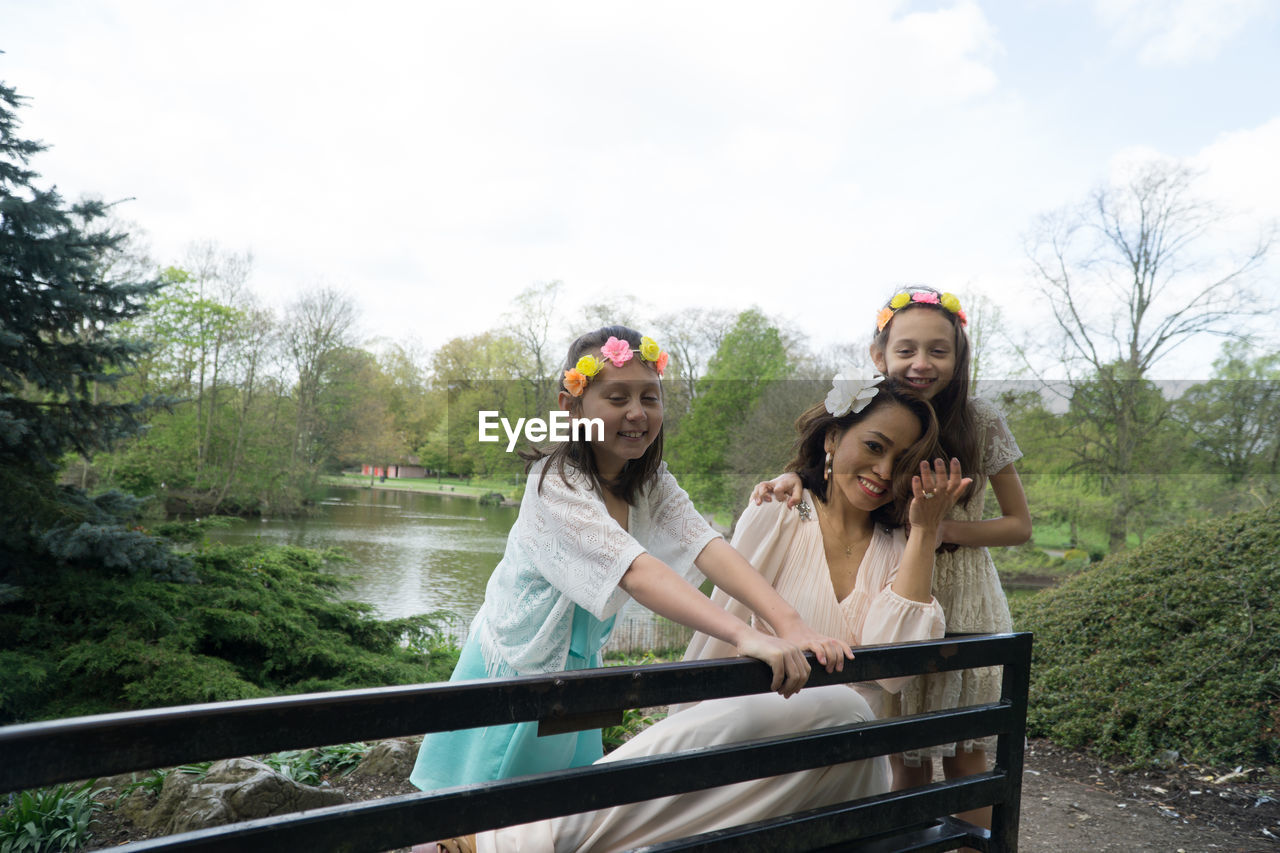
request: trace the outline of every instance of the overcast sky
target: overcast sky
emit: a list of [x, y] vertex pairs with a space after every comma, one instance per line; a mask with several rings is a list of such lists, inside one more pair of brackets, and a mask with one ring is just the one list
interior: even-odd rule
[[[451, 337], [492, 328], [512, 296], [536, 282], [563, 280], [562, 310], [630, 294], [651, 315], [687, 306], [760, 307], [795, 324], [817, 348], [865, 336], [877, 309], [898, 283], [915, 282], [999, 299], [1011, 323], [1032, 328], [1047, 321], [1029, 276], [1023, 241], [1038, 215], [1078, 200], [1126, 163], [1150, 156], [1181, 158], [1203, 171], [1202, 192], [1237, 212], [1241, 232], [1280, 216], [1280, 8], [1275, 0], [1009, 0], [1005, 2], [641, 2], [516, 0], [512, 2], [286, 2], [282, 0], [0, 0], [0, 78], [30, 98], [22, 131], [51, 145], [33, 166], [70, 198], [85, 192], [132, 200], [118, 210], [145, 231], [157, 262], [177, 263], [192, 240], [255, 254], [252, 287], [274, 306], [319, 283], [344, 289], [358, 299], [366, 331], [436, 347]], [[1172, 375], [1208, 375], [1184, 359]]]

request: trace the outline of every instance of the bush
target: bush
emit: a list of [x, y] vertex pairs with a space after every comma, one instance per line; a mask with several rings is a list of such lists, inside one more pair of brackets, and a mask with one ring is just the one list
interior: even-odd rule
[[0, 853], [47, 853], [81, 849], [89, 838], [89, 828], [95, 814], [102, 806], [92, 798], [91, 781], [75, 788], [67, 785], [9, 794], [7, 803], [0, 811]]
[[1213, 521], [1192, 523], [1164, 533], [1138, 549], [1113, 556], [1052, 589], [1015, 604], [1015, 627], [1035, 633], [1028, 730], [1068, 747], [1088, 747], [1103, 757], [1149, 763], [1163, 750], [1175, 749], [1191, 760], [1206, 763], [1280, 764], [1280, 574], [1280, 508], [1275, 507]]
[[324, 570], [326, 555], [296, 547], [213, 546], [189, 555], [197, 583], [172, 583], [144, 577], [108, 577], [96, 572], [64, 572], [51, 583], [22, 586], [21, 595], [0, 607], [0, 724], [13, 722], [161, 706], [444, 680], [457, 662], [457, 649], [438, 629], [444, 613], [381, 621], [368, 605], [336, 599], [346, 581]]

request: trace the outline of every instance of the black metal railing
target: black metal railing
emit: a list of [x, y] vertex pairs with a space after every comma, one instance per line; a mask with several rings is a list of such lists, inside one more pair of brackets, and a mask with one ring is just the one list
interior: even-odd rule
[[[738, 850], [749, 832], [753, 848], [775, 850], [947, 850], [963, 844], [990, 851], [1016, 851], [1031, 640], [1024, 634], [954, 636], [938, 641], [860, 648], [841, 674], [815, 668], [808, 683], [813, 686], [985, 666], [1003, 665], [1002, 697], [997, 703], [838, 727], [687, 752], [643, 758], [313, 810], [139, 842], [118, 849], [135, 853], [154, 850], [251, 853], [289, 850], [382, 851], [431, 839], [458, 835], [991, 734], [999, 736], [993, 771], [646, 848], [652, 850]], [[597, 727], [621, 720], [623, 710], [768, 691], [768, 668], [753, 659], [737, 659], [610, 668], [507, 679], [394, 687], [156, 709], [0, 727], [0, 792], [198, 761], [513, 722], [538, 721], [542, 733]], [[982, 830], [949, 815], [993, 805], [992, 829]]]

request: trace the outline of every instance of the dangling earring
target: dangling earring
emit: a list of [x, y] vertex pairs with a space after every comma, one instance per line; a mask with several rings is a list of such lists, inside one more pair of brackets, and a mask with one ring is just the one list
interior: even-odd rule
[[824, 482], [829, 482], [832, 472], [832, 454], [828, 451], [825, 456]]

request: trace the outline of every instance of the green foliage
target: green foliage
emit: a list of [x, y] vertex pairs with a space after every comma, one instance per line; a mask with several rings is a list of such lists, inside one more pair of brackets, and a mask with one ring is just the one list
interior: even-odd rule
[[1114, 556], [1060, 585], [1018, 603], [1014, 609], [1016, 628], [1036, 633], [1028, 730], [1068, 747], [1088, 747], [1105, 757], [1148, 762], [1165, 749], [1176, 749], [1191, 760], [1207, 763], [1280, 763], [1280, 578], [1280, 506], [1213, 521], [1190, 523], [1162, 534], [1140, 548]]
[[735, 323], [710, 361], [706, 375], [698, 384], [699, 394], [668, 445], [671, 469], [701, 511], [734, 511], [744, 498], [731, 475], [729, 456], [735, 430], [754, 409], [770, 382], [783, 376], [787, 367], [787, 353], [779, 331], [759, 310], [751, 309], [739, 314]]
[[602, 730], [602, 741], [603, 749], [606, 754], [614, 750], [643, 730], [666, 716], [665, 714], [650, 715], [642, 709], [625, 709], [623, 716], [623, 722], [618, 725], [606, 727]]
[[315, 748], [284, 751], [264, 756], [261, 761], [288, 778], [302, 784], [317, 785], [327, 777], [344, 776], [358, 765], [368, 750], [369, 746], [360, 742]]
[[90, 837], [89, 829], [95, 814], [101, 807], [92, 797], [92, 782], [87, 782], [77, 787], [62, 785], [45, 789], [9, 794], [7, 804], [0, 808], [0, 853], [51, 853], [81, 849]]
[[27, 588], [25, 597], [0, 608], [0, 665], [7, 675], [0, 683], [0, 723], [161, 706], [447, 679], [457, 659], [457, 648], [441, 631], [441, 613], [383, 621], [373, 618], [370, 606], [335, 599], [345, 582], [324, 570], [326, 555], [295, 548], [252, 545], [237, 547], [214, 546], [192, 554], [195, 585], [141, 578], [113, 578], [87, 571], [58, 585]]

